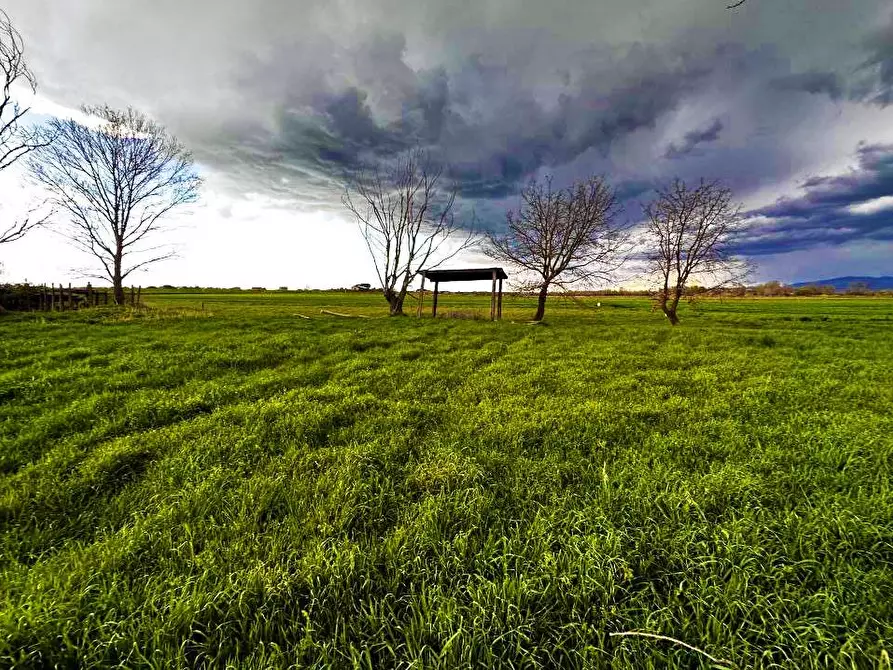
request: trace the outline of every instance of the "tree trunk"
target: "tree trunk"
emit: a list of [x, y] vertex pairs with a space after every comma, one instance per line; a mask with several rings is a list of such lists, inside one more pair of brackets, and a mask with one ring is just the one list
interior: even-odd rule
[[678, 293], [676, 294], [671, 302], [665, 297], [661, 302], [662, 311], [667, 317], [672, 326], [678, 325], [679, 321], [677, 314], [678, 305], [681, 297]]
[[403, 307], [405, 296], [399, 294], [394, 296], [394, 297], [390, 303], [390, 316], [405, 316], [403, 309]]
[[532, 321], [539, 321], [543, 320], [548, 290], [548, 284], [544, 283], [539, 291], [537, 309], [536, 313]]
[[115, 259], [113, 275], [112, 279], [115, 305], [125, 305], [125, 296], [123, 286], [123, 279], [121, 273], [121, 259]]
[[405, 316], [403, 310], [403, 306], [405, 299], [405, 292], [400, 292], [389, 289], [385, 291], [385, 297], [389, 305], [389, 316]]

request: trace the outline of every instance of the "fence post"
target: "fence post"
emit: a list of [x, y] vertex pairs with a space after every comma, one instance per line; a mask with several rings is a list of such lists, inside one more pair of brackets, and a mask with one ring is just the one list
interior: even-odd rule
[[497, 278], [497, 274], [496, 270], [492, 270], [492, 275], [491, 303], [490, 308], [490, 320], [493, 321], [496, 319], [496, 300]]
[[69, 311], [73, 311], [75, 308], [73, 295], [72, 286], [70, 282], [68, 287], [69, 293]]
[[425, 276], [426, 275], [422, 274], [421, 286], [420, 291], [418, 303], [417, 316], [419, 318], [421, 318], [423, 311], [423, 306], [425, 286]]
[[503, 280], [501, 277], [499, 280], [499, 284], [497, 302], [497, 319], [500, 320], [502, 319], [502, 312], [503, 290]]
[[433, 297], [432, 318], [436, 318], [437, 312], [438, 301], [439, 287], [439, 281], [435, 281], [435, 285]]
[[140, 285], [137, 290], [137, 294], [136, 301], [137, 305], [141, 305], [141, 285]]
[[134, 299], [135, 301], [135, 291], [133, 286], [131, 286], [130, 295], [130, 304], [133, 308], [135, 304]]

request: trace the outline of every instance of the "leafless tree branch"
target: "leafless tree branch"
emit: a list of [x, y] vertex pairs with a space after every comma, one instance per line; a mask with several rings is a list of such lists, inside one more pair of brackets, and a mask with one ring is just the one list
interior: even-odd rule
[[[2, 88], [0, 95], [0, 171], [5, 170], [50, 139], [42, 137], [39, 131], [24, 124], [23, 119], [30, 109], [22, 106], [13, 98], [13, 85], [23, 85], [36, 93], [37, 83], [25, 60], [23, 39], [6, 13], [0, 9], [0, 84]], [[0, 225], [0, 244], [18, 241], [32, 229], [49, 223], [52, 212], [41, 212], [42, 207], [35, 207], [28, 212], [24, 219]]]
[[19, 240], [32, 229], [46, 225], [52, 219], [54, 212], [51, 208], [49, 211], [42, 206], [37, 206], [30, 209], [23, 219], [17, 221], [5, 228], [0, 228], [0, 244], [12, 242]]
[[6, 12], [0, 9], [0, 71], [2, 75], [0, 82], [3, 88], [0, 98], [0, 169], [6, 168], [23, 155], [33, 149], [35, 145], [35, 132], [24, 128], [20, 122], [29, 109], [21, 107], [12, 97], [12, 87], [16, 84], [21, 84], [36, 92], [37, 86], [36, 79], [28, 67], [24, 57], [24, 45], [21, 35], [15, 28]]

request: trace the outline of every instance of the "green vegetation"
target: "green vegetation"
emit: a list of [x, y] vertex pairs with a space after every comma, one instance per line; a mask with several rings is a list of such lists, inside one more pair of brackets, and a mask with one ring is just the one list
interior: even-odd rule
[[[511, 323], [531, 316], [535, 302], [509, 298], [503, 323], [453, 319], [342, 319], [320, 315], [320, 309], [384, 316], [387, 306], [378, 294], [151, 295], [151, 310], [5, 315], [0, 321], [0, 666], [172, 668], [395, 667], [711, 667], [708, 657], [670, 641], [609, 635], [637, 630], [670, 636], [742, 668], [889, 668], [893, 630], [893, 346], [893, 300], [829, 298], [703, 301], [673, 329], [645, 300], [608, 298], [549, 304], [547, 326]], [[448, 294], [440, 302], [444, 311], [487, 311], [489, 298]]]

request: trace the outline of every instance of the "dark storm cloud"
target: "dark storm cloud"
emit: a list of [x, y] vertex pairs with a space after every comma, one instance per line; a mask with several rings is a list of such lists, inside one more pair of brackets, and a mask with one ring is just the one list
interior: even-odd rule
[[844, 175], [816, 177], [804, 181], [801, 186], [803, 194], [795, 198], [783, 198], [769, 206], [747, 212], [745, 216], [755, 220], [738, 244], [738, 251], [748, 255], [762, 255], [807, 248], [820, 244], [841, 244], [857, 240], [893, 240], [893, 210], [888, 207], [861, 211], [852, 209], [882, 198], [893, 196], [893, 145], [861, 145], [857, 152], [857, 167]]
[[869, 77], [858, 85], [856, 97], [885, 107], [893, 102], [893, 17], [886, 26], [872, 33], [865, 42], [869, 55], [860, 69], [868, 72]]
[[817, 72], [813, 71], [789, 75], [775, 79], [771, 82], [772, 86], [780, 90], [802, 91], [812, 94], [826, 94], [833, 100], [840, 100], [844, 94], [844, 84], [842, 78], [835, 72]]
[[675, 143], [671, 143], [666, 150], [664, 156], [669, 159], [675, 159], [683, 157], [691, 153], [700, 145], [714, 142], [718, 139], [723, 128], [723, 123], [717, 118], [706, 128], [691, 131], [685, 134], [682, 144], [677, 146]]
[[[363, 65], [363, 71], [355, 69], [346, 88], [329, 72], [317, 70], [309, 87], [306, 74], [290, 64], [303, 62], [305, 47], [281, 49], [264, 62], [247, 63], [242, 78], [250, 97], [274, 98], [276, 111], [272, 126], [259, 124], [240, 129], [241, 140], [228, 144], [215, 135], [197, 144], [199, 157], [230, 172], [232, 163], [254, 162], [259, 188], [295, 193], [292, 176], [308, 176], [314, 191], [327, 186], [331, 197], [345, 175], [362, 163], [386, 161], [410, 147], [423, 146], [448, 166], [447, 176], [459, 183], [464, 199], [501, 199], [514, 192], [520, 182], [540, 169], [569, 163], [592, 149], [605, 155], [617, 140], [654, 124], [706, 81], [711, 71], [707, 54], [696, 59], [685, 53], [663, 52], [636, 44], [621, 51], [589, 49], [569, 56], [568, 68], [545, 87], [532, 86], [528, 69], [507, 65], [498, 48], [464, 57], [446, 67], [412, 70], [405, 63], [404, 44], [399, 36], [380, 37], [338, 52], [336, 60]], [[264, 168], [278, 170], [288, 182], [270, 180]], [[327, 56], [335, 47], [320, 42], [314, 50]], [[269, 76], [281, 67], [281, 77]]]
[[[545, 60], [524, 57], [512, 34], [493, 31], [487, 43], [432, 67], [409, 67], [406, 37], [394, 34], [369, 35], [346, 46], [319, 35], [308, 42], [270, 47], [265, 58], [244, 61], [239, 76], [240, 108], [261, 99], [274, 113], [230, 135], [233, 143], [220, 142], [220, 134], [191, 133], [200, 158], [223, 172], [240, 175], [240, 187], [294, 199], [306, 206], [338, 208], [345, 177], [360, 164], [386, 162], [408, 147], [422, 146], [447, 165], [447, 176], [458, 183], [465, 200], [502, 200], [517, 192], [519, 185], [540, 171], [555, 172], [574, 164], [573, 177], [614, 170], [610, 155], [626, 137], [656, 129], [691, 99], [742, 95], [737, 90], [755, 90], [724, 122], [715, 116], [665, 147], [663, 158], [694, 157], [682, 173], [698, 168], [725, 179], [740, 191], [753, 188], [760, 179], [784, 178], [795, 160], [783, 152], [799, 150], [770, 137], [754, 136], [730, 150], [719, 145], [729, 130], [760, 120], [762, 128], [798, 122], [809, 101], [793, 104], [787, 97], [793, 91], [823, 92], [835, 98], [839, 93], [831, 76], [793, 74], [785, 55], [763, 45], [753, 51], [740, 44], [648, 46], [637, 44], [598, 47], [561, 44], [543, 32], [529, 32], [527, 38], [550, 57]], [[651, 162], [649, 179], [659, 181], [680, 172]], [[616, 180], [641, 181], [644, 175], [624, 174]]]

